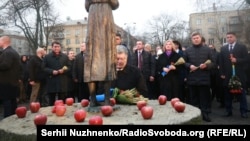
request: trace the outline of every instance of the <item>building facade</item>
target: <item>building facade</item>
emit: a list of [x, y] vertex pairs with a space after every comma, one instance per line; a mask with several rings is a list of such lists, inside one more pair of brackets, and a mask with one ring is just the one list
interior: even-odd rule
[[[62, 51], [66, 53], [67, 52], [70, 50], [73, 50], [76, 54], [80, 52], [80, 44], [83, 42], [85, 42], [87, 31], [87, 26], [88, 22], [86, 17], [82, 20], [75, 20], [67, 19], [67, 21], [62, 23], [63, 24], [58, 25], [58, 27], [50, 33], [48, 42], [49, 44], [49, 46], [47, 48], [47, 52], [50, 52], [51, 50], [51, 44], [53, 40], [59, 41], [62, 45]], [[127, 43], [129, 38], [129, 43], [131, 50], [134, 44], [135, 46], [135, 38], [127, 33], [127, 32], [120, 27], [118, 26], [116, 26], [116, 30], [122, 35], [123, 39], [124, 42]]]
[[216, 48], [219, 52], [219, 48], [225, 44], [226, 44], [226, 33], [230, 31], [234, 32], [238, 35], [237, 36], [238, 41], [243, 43], [247, 46], [249, 50], [250, 46], [250, 38], [249, 34], [250, 30], [250, 9], [237, 9], [217, 7], [216, 7], [214, 3], [213, 7], [206, 11], [198, 13], [194, 13], [190, 14], [189, 20], [189, 24], [191, 33], [195, 31], [199, 32], [203, 35], [206, 40], [206, 44], [211, 44], [215, 45]]
[[83, 19], [85, 20], [71, 20], [69, 19], [65, 22], [59, 25], [58, 26], [54, 31], [50, 33], [48, 43], [49, 43], [49, 47], [48, 45], [47, 49], [49, 53], [51, 50], [51, 44], [53, 40], [59, 41], [62, 45], [62, 51], [65, 52], [69, 52], [67, 51], [72, 50], [76, 53], [79, 53], [80, 51], [80, 44], [85, 41], [87, 30], [87, 18]]
[[0, 36], [9, 36], [11, 39], [11, 45], [19, 54], [20, 55], [28, 55], [26, 56], [34, 55], [31, 50], [28, 44], [28, 42], [25, 36], [21, 35], [19, 32], [7, 30], [0, 29]]

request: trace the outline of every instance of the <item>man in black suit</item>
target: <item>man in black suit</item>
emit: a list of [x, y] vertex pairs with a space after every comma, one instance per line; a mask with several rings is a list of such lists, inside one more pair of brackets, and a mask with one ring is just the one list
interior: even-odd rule
[[155, 71], [155, 62], [154, 58], [153, 58], [151, 53], [144, 50], [144, 45], [145, 45], [143, 41], [139, 40], [136, 43], [136, 50], [132, 55], [132, 65], [138, 67], [142, 74], [143, 74], [145, 82], [147, 86], [148, 91], [148, 95], [144, 95], [144, 97], [149, 97], [147, 98], [151, 99], [153, 98], [152, 95], [151, 83], [149, 83], [154, 81]]
[[227, 117], [232, 116], [232, 100], [234, 96], [233, 94], [229, 92], [228, 84], [231, 77], [233, 74], [232, 67], [233, 63], [235, 67], [235, 75], [238, 76], [241, 82], [242, 86], [242, 93], [237, 95], [240, 101], [240, 110], [241, 116], [242, 118], [246, 118], [248, 117], [247, 113], [248, 105], [247, 107], [246, 90], [246, 75], [245, 70], [247, 63], [247, 50], [246, 46], [241, 44], [237, 41], [236, 34], [233, 32], [228, 32], [226, 35], [227, 40], [228, 44], [222, 47], [221, 47], [219, 64], [220, 70], [220, 76], [223, 80], [224, 91], [225, 95], [225, 99], [226, 115]]
[[11, 45], [11, 41], [10, 37], [6, 36], [2, 36], [0, 39], [0, 48], [3, 48], [2, 52], [0, 56], [0, 99], [2, 100], [3, 104], [4, 114], [4, 118], [12, 115], [15, 114], [15, 110], [17, 107], [17, 98], [19, 95], [19, 81], [21, 77], [21, 66], [20, 57], [18, 53], [9, 45]]

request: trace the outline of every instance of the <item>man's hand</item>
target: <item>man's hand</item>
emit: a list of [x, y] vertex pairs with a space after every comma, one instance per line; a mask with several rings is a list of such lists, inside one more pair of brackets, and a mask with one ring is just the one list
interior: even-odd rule
[[58, 75], [59, 72], [57, 70], [53, 70], [53, 75]]
[[197, 69], [199, 68], [193, 65], [190, 65], [190, 72], [192, 72], [196, 70]]
[[202, 69], [204, 69], [208, 66], [205, 64], [200, 64], [199, 68]]
[[33, 86], [35, 85], [35, 81], [30, 81], [29, 84]]
[[60, 74], [63, 74], [65, 72], [63, 71], [65, 70], [62, 69], [58, 70], [59, 75]]

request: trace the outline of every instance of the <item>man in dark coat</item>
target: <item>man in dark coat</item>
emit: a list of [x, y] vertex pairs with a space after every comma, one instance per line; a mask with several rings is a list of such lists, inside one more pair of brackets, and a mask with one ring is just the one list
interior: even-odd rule
[[190, 101], [193, 106], [197, 106], [201, 109], [202, 115], [204, 121], [211, 122], [211, 120], [209, 116], [210, 110], [211, 101], [210, 88], [210, 71], [213, 67], [215, 62], [215, 59], [210, 48], [209, 48], [202, 43], [202, 37], [200, 33], [196, 32], [191, 35], [192, 43], [193, 44], [190, 48], [189, 46], [184, 53], [185, 65], [189, 72], [187, 75], [187, 82], [189, 90], [190, 97]]
[[17, 98], [19, 95], [19, 81], [21, 77], [21, 66], [20, 57], [18, 53], [9, 45], [11, 45], [11, 41], [9, 37], [7, 36], [2, 36], [0, 39], [0, 48], [3, 48], [2, 52], [0, 56], [0, 99], [2, 100], [3, 104], [4, 113], [4, 117], [7, 117], [11, 115], [15, 114], [15, 110], [17, 107]]
[[[232, 66], [234, 63], [235, 69], [235, 75], [239, 78], [242, 85], [242, 93], [238, 95], [240, 102], [240, 110], [241, 116], [242, 118], [246, 118], [248, 117], [247, 112], [248, 109], [246, 95], [246, 75], [245, 71], [247, 64], [247, 50], [246, 46], [241, 44], [237, 41], [236, 34], [233, 32], [228, 32], [226, 36], [228, 44], [222, 47], [221, 47], [219, 64], [220, 70], [220, 76], [223, 80], [224, 91], [225, 95], [225, 99], [226, 115], [227, 117], [232, 116], [232, 102], [233, 94], [229, 92], [228, 84], [230, 79], [233, 74], [232, 70]], [[232, 47], [232, 49], [229, 48]]]
[[117, 79], [115, 80], [114, 81], [112, 85], [113, 88], [117, 88], [121, 90], [132, 90], [130, 89], [136, 88], [138, 92], [142, 95], [147, 95], [148, 91], [144, 78], [142, 74], [138, 68], [127, 63], [128, 52], [126, 48], [125, 49], [122, 45], [118, 45], [117, 48], [117, 57], [116, 66], [118, 71], [117, 74]]
[[46, 81], [47, 83], [47, 91], [49, 98], [49, 103], [51, 106], [53, 105], [56, 98], [57, 95], [59, 100], [64, 100], [66, 99], [67, 90], [68, 86], [67, 79], [67, 73], [69, 70], [70, 66], [69, 60], [67, 55], [61, 52], [61, 45], [59, 42], [55, 41], [52, 44], [52, 52], [48, 54], [44, 57], [44, 67], [46, 74], [47, 72], [48, 77]]
[[86, 46], [85, 42], [81, 44], [81, 52], [76, 55], [75, 60], [73, 66], [72, 75], [74, 82], [78, 85], [76, 86], [77, 88], [77, 95], [78, 101], [82, 100], [83, 99], [89, 99], [89, 92], [87, 83], [85, 83], [83, 78], [84, 68], [84, 58], [85, 54]]
[[44, 73], [43, 58], [45, 54], [45, 50], [44, 49], [39, 47], [36, 51], [36, 55], [32, 57], [31, 58], [29, 62], [28, 68], [29, 74], [29, 84], [31, 85], [32, 89], [32, 91], [30, 97], [30, 102], [34, 102], [38, 101], [40, 102], [42, 106], [46, 106], [46, 104], [48, 104], [45, 97], [46, 97], [45, 90], [46, 80], [46, 76], [47, 76], [45, 72]]

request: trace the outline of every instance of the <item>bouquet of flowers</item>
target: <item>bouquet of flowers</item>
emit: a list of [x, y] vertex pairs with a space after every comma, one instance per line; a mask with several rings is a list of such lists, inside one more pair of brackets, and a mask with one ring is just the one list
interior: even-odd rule
[[139, 93], [136, 88], [125, 90], [119, 90], [118, 88], [114, 88], [113, 92], [113, 96], [119, 104], [133, 104], [131, 105], [138, 103], [136, 102], [141, 101], [143, 100], [147, 102], [148, 100], [149, 99], [144, 97], [140, 94]]
[[235, 74], [235, 67], [233, 63], [232, 65], [232, 75], [229, 81], [228, 86], [230, 90], [230, 93], [233, 94], [241, 94], [242, 92], [242, 85], [240, 81], [239, 76], [238, 78]]
[[[184, 61], [183, 57], [181, 57], [174, 63], [170, 65], [178, 66], [176, 65], [181, 65], [185, 63], [185, 59]], [[163, 77], [167, 74], [164, 70], [162, 73], [161, 73]], [[167, 68], [169, 67], [168, 65]]]
[[233, 94], [241, 94], [242, 90], [242, 88], [240, 80], [237, 76], [235, 76], [235, 75], [231, 77], [229, 81], [228, 86], [230, 90], [230, 93]]

